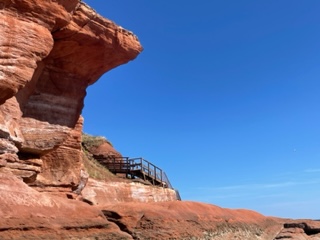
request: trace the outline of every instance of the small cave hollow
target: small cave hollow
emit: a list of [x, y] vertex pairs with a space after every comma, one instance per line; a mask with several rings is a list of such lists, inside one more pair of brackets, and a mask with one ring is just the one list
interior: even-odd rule
[[42, 157], [38, 154], [25, 152], [20, 152], [22, 151], [18, 152], [18, 154], [17, 154], [20, 160], [24, 160], [35, 159], [39, 159]]

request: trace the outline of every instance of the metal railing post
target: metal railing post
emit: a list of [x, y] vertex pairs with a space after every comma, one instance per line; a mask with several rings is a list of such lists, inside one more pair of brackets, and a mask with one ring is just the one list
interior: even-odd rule
[[142, 158], [140, 158], [140, 166], [142, 172], [143, 170], [143, 165]]

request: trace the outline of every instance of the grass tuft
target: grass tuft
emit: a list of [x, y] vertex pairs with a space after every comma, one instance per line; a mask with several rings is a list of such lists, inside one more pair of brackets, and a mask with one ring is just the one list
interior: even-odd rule
[[113, 180], [118, 178], [106, 168], [103, 166], [95, 159], [93, 157], [90, 153], [83, 148], [82, 149], [82, 153], [83, 151], [82, 157], [83, 163], [86, 170], [91, 178], [98, 180]]
[[82, 144], [89, 148], [92, 147], [97, 147], [102, 144], [106, 142], [112, 146], [113, 147], [112, 143], [104, 137], [100, 136], [94, 136], [84, 133], [82, 135]]

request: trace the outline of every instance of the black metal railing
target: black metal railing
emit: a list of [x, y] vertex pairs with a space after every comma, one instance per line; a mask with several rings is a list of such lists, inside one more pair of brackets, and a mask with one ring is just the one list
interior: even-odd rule
[[145, 178], [150, 181], [154, 185], [159, 185], [173, 189], [171, 184], [167, 176], [164, 171], [150, 162], [142, 158], [115, 157], [104, 157], [100, 156], [102, 157], [97, 157], [97, 160], [106, 167], [113, 173], [121, 173], [130, 175], [133, 177]]

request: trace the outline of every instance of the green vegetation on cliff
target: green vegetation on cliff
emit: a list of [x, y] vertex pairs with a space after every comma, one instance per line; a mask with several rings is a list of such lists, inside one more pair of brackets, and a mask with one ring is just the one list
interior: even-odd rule
[[106, 168], [99, 163], [88, 150], [89, 149], [93, 147], [98, 147], [102, 144], [106, 142], [112, 146], [112, 144], [106, 138], [98, 136], [94, 136], [87, 134], [83, 133], [82, 138], [82, 158], [84, 166], [90, 177], [96, 179], [96, 180], [117, 181], [121, 180], [123, 179], [117, 177]]
[[106, 142], [113, 146], [111, 142], [104, 137], [100, 136], [94, 136], [84, 133], [82, 135], [82, 144], [88, 148], [91, 147], [97, 147], [103, 143]]

